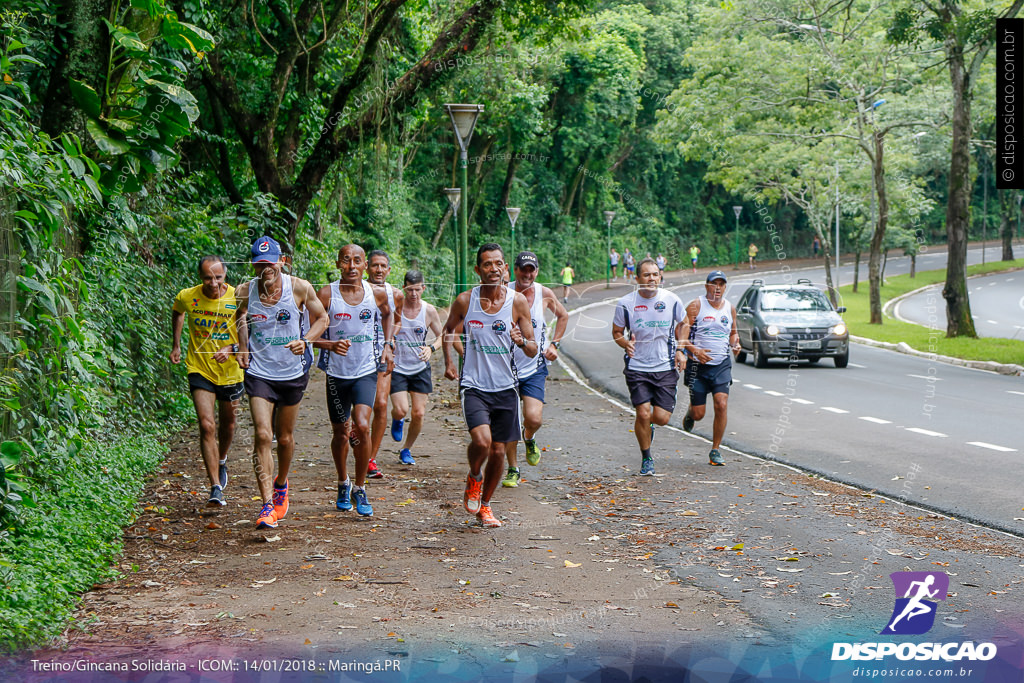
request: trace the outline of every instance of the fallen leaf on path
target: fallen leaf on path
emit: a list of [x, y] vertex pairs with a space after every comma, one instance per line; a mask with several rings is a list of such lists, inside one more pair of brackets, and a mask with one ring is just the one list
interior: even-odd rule
[[[574, 563], [568, 560], [564, 560], [564, 564], [566, 568], [574, 568], [582, 566], [580, 565], [582, 564], [576, 563]], [[645, 559], [647, 558], [642, 558]]]
[[806, 568], [787, 568], [777, 567], [776, 570], [779, 571], [793, 573], [805, 571]]
[[274, 535], [276, 536], [268, 537], [263, 537], [263, 540], [268, 543], [271, 543], [276, 542], [281, 540], [281, 536], [279, 535]]
[[215, 522], [211, 521], [205, 526], [209, 530], [213, 530], [222, 528], [222, 525], [219, 524]]
[[347, 575], [342, 575], [332, 579], [332, 580], [337, 581], [352, 581], [355, 579], [351, 576]]

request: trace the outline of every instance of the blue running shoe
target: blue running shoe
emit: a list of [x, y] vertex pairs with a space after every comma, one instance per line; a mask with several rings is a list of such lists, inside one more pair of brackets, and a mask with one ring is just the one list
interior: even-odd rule
[[394, 441], [401, 442], [403, 437], [404, 425], [404, 419], [393, 419], [391, 423], [391, 435]]
[[222, 490], [226, 488], [228, 481], [228, 472], [226, 462], [224, 463], [219, 463], [218, 476], [218, 484]]
[[373, 511], [372, 506], [369, 504], [365, 490], [366, 489], [353, 489], [351, 496], [352, 501], [355, 503], [356, 510], [360, 516], [373, 516]]
[[654, 462], [653, 458], [643, 458], [640, 473], [640, 475], [647, 476], [651, 476], [655, 475]]
[[411, 454], [410, 449], [406, 448], [400, 451], [400, 459], [401, 463], [408, 465], [415, 465], [415, 461]]
[[336, 508], [340, 511], [351, 511], [353, 507], [350, 498], [351, 498], [352, 486], [351, 480], [346, 480], [346, 482], [338, 484], [338, 496], [336, 502]]

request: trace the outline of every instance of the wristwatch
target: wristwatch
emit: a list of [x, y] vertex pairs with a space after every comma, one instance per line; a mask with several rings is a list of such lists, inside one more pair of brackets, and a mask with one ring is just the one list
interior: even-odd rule
[[555, 341], [551, 342], [551, 344], [556, 350], [560, 349], [560, 346], [561, 342], [559, 341]]
[[395, 342], [394, 340], [390, 340], [385, 343], [392, 349], [393, 352], [395, 349]]

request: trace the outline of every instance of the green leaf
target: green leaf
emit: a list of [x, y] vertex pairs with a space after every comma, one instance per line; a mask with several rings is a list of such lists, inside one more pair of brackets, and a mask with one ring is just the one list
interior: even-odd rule
[[158, 16], [162, 7], [156, 0], [131, 0], [131, 7], [146, 11], [149, 16], [153, 18]]
[[[11, 441], [5, 441], [0, 444], [0, 462], [5, 468], [10, 467], [16, 464], [20, 461], [23, 451], [23, 447], [19, 443]], [[18, 408], [21, 408], [19, 403]]]
[[83, 175], [82, 179], [92, 194], [99, 204], [103, 205], [103, 195], [94, 177], [90, 175]]
[[86, 127], [91, 136], [102, 152], [112, 155], [119, 155], [124, 154], [130, 151], [130, 146], [127, 142], [113, 138], [105, 131], [99, 122], [95, 119], [90, 118], [86, 123]]
[[163, 92], [167, 98], [179, 106], [190, 122], [194, 122], [199, 116], [199, 111], [195, 97], [186, 89], [178, 85], [163, 82], [152, 79], [145, 79], [145, 83]]
[[101, 101], [96, 91], [90, 86], [80, 81], [73, 79], [69, 79], [72, 96], [85, 113], [92, 118], [99, 118], [101, 110]]

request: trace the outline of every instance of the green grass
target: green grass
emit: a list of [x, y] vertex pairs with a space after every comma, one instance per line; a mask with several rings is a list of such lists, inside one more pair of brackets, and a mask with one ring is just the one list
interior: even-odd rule
[[[1024, 364], [1024, 341], [1001, 338], [945, 338], [945, 328], [935, 329], [899, 321], [886, 316], [882, 325], [870, 325], [869, 296], [868, 281], [861, 281], [858, 293], [853, 293], [851, 285], [840, 287], [840, 304], [848, 307], [843, 316], [851, 334], [880, 341], [893, 343], [904, 342], [916, 350], [965, 359]], [[917, 272], [916, 279], [903, 275], [887, 278], [881, 289], [882, 304], [896, 297], [927, 285], [944, 283], [946, 269]], [[1024, 268], [1024, 258], [1010, 262], [997, 262], [967, 267], [969, 276]], [[936, 292], [934, 304], [944, 310], [945, 300]]]

